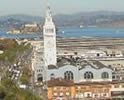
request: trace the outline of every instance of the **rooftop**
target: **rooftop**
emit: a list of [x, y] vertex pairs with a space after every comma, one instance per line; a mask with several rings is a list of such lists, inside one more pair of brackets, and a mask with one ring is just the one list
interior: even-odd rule
[[48, 87], [59, 86], [65, 86], [66, 87], [75, 85], [74, 84], [74, 82], [69, 80], [66, 80], [59, 78], [55, 79], [53, 79], [49, 81], [48, 82]]
[[66, 65], [71, 65], [77, 67], [79, 67], [79, 70], [84, 68], [89, 65], [94, 68], [96, 69], [100, 69], [105, 67], [109, 68], [111, 67], [106, 66], [100, 62], [98, 61], [87, 61], [82, 59], [84, 58], [77, 58], [79, 57], [74, 58], [70, 57], [70, 58], [65, 57], [61, 57], [57, 59], [57, 66], [53, 65], [49, 65], [48, 68], [51, 69], [56, 69], [62, 67]]

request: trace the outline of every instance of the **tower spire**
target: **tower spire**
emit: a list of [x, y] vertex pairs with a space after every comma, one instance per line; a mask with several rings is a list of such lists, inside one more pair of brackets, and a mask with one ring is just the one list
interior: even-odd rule
[[49, 0], [46, 0], [46, 22], [52, 22], [52, 17], [50, 5], [48, 1]]
[[47, 9], [46, 14], [47, 17], [51, 17], [51, 12], [50, 5], [47, 5]]

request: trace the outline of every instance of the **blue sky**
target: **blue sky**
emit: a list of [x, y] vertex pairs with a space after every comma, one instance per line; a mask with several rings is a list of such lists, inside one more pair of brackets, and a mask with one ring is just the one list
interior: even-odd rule
[[[53, 13], [56, 14], [69, 14], [81, 12], [88, 11], [98, 11], [102, 10], [115, 11], [124, 11], [124, 0], [49, 0], [52, 10]], [[0, 16], [5, 15], [16, 14], [20, 14], [35, 15], [44, 16], [45, 6], [45, 0], [0, 0]]]

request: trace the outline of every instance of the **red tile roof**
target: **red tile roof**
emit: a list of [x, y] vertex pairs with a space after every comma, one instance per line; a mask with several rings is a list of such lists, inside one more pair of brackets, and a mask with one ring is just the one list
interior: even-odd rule
[[59, 78], [57, 79], [53, 79], [49, 81], [48, 82], [48, 87], [59, 86], [73, 86], [74, 84], [74, 82], [70, 80], [67, 80]]

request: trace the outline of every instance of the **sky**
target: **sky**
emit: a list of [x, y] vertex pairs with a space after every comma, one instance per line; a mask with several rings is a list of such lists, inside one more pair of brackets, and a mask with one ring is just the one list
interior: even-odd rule
[[[49, 3], [51, 7], [53, 15], [54, 14], [71, 14], [80, 12], [95, 11], [102, 11], [100, 10], [109, 11], [124, 11], [124, 0], [49, 0]], [[0, 16], [7, 15], [19, 14], [23, 14], [37, 16], [44, 16], [45, 12], [46, 1], [44, 0], [0, 0]]]

